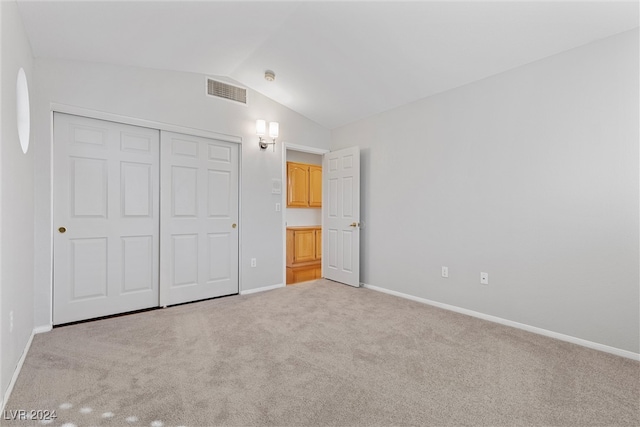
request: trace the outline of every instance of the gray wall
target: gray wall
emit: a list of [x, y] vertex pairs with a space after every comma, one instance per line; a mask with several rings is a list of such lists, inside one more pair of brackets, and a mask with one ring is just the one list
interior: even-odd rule
[[[49, 325], [51, 313], [51, 136], [51, 103], [58, 103], [130, 117], [242, 137], [241, 207], [241, 291], [284, 283], [283, 270], [283, 212], [275, 212], [275, 203], [281, 203], [281, 195], [271, 194], [271, 180], [282, 176], [282, 141], [303, 141], [307, 146], [328, 149], [330, 131], [254, 91], [248, 91], [248, 106], [205, 96], [205, 75], [72, 61], [37, 59], [35, 63], [37, 82], [36, 94], [37, 107], [34, 111], [36, 137], [38, 142], [35, 152], [36, 160], [36, 248], [36, 325]], [[280, 123], [280, 136], [274, 153], [271, 148], [260, 152], [254, 122], [259, 118]], [[250, 258], [257, 258], [257, 268], [250, 268]]]
[[[25, 155], [22, 151], [17, 133], [16, 94], [16, 83], [18, 71], [21, 67], [25, 70], [30, 88], [31, 99], [33, 103], [33, 57], [15, 1], [0, 1], [1, 37], [1, 77], [0, 144], [0, 361], [0, 401], [4, 397], [11, 379], [32, 332], [34, 323], [34, 307], [33, 266], [34, 236], [33, 232], [34, 214], [34, 141], [31, 137], [31, 146]], [[13, 331], [10, 332], [10, 316], [13, 312]]]
[[323, 159], [322, 155], [310, 153], [303, 152], [294, 150], [287, 150], [286, 157], [288, 162], [289, 161], [303, 163], [318, 165], [322, 165], [322, 159]]
[[[638, 33], [636, 29], [371, 117], [332, 131], [331, 150], [359, 144], [362, 150], [362, 281], [368, 284], [494, 316], [639, 354], [639, 136]], [[490, 285], [479, 285], [479, 272], [489, 272]], [[442, 265], [449, 267], [449, 279], [440, 278]]]

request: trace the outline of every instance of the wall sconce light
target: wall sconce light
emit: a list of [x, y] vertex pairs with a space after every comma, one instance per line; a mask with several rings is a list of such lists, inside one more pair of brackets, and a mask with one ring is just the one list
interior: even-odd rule
[[275, 151], [275, 147], [276, 139], [279, 135], [279, 122], [269, 122], [269, 137], [272, 138], [272, 142], [267, 142], [263, 137], [266, 132], [266, 120], [256, 120], [256, 133], [259, 137], [259, 143], [260, 149], [266, 149], [268, 145], [273, 145], [273, 151]]

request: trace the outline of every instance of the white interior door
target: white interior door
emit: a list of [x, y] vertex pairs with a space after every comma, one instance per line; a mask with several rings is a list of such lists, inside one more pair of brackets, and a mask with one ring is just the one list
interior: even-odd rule
[[155, 130], [64, 114], [54, 113], [54, 186], [53, 190], [54, 222], [54, 325], [158, 306], [159, 164], [159, 131]]
[[239, 149], [238, 144], [162, 131], [161, 136], [161, 185], [162, 189], [161, 210], [160, 301], [162, 306], [238, 293], [238, 195]]
[[323, 247], [322, 261], [323, 277], [359, 288], [360, 224], [360, 157], [359, 146], [328, 153], [323, 156], [323, 201], [322, 205], [323, 219]]

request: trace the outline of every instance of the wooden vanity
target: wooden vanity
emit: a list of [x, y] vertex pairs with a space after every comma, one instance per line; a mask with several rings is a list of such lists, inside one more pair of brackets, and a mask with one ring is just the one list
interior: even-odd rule
[[321, 226], [299, 226], [295, 227], [287, 227], [286, 244], [286, 279], [287, 285], [300, 282], [312, 280], [322, 277], [321, 265], [322, 249], [322, 231]]

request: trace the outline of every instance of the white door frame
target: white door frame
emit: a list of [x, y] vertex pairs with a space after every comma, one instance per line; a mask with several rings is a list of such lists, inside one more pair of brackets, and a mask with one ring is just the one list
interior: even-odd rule
[[[116, 114], [58, 103], [51, 103], [49, 112], [50, 126], [50, 183], [50, 214], [49, 237], [50, 256], [49, 263], [49, 325], [53, 326], [53, 293], [54, 289], [53, 274], [53, 241], [54, 237], [53, 210], [54, 197], [53, 199], [54, 180], [53, 159], [54, 142], [53, 125], [54, 113], [62, 113], [109, 121], [131, 125], [173, 132], [236, 143], [242, 145], [242, 136], [229, 135], [201, 129], [192, 128]], [[239, 293], [243, 290], [242, 281], [242, 271], [240, 267], [242, 258], [242, 238], [243, 228], [241, 223], [242, 213], [242, 150], [240, 146], [238, 162], [239, 172], [238, 182], [239, 212], [238, 222], [239, 230], [238, 243], [239, 269], [238, 273]]]
[[282, 282], [285, 287], [286, 285], [286, 219], [287, 197], [287, 150], [303, 152], [312, 154], [323, 155], [330, 152], [330, 150], [284, 142], [283, 141], [282, 158], [281, 192], [282, 196], [281, 207], [283, 252], [282, 273], [283, 280]]

